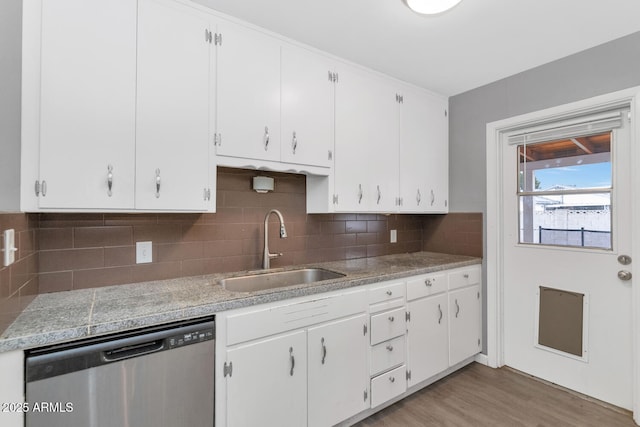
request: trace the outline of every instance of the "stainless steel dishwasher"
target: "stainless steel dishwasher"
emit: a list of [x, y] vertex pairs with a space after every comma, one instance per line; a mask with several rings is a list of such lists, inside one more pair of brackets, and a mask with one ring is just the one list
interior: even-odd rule
[[212, 427], [214, 423], [214, 349], [215, 335], [214, 320], [209, 318], [196, 322], [184, 322], [91, 340], [64, 346], [56, 346], [30, 351], [26, 358], [26, 399], [29, 407], [25, 417], [27, 427], [181, 427]]

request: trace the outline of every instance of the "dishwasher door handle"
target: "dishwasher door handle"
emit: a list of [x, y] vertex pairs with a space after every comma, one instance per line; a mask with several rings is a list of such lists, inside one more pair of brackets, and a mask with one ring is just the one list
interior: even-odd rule
[[165, 340], [163, 339], [156, 340], [125, 346], [103, 351], [101, 357], [104, 362], [113, 362], [156, 352], [163, 350], [165, 348], [164, 344]]

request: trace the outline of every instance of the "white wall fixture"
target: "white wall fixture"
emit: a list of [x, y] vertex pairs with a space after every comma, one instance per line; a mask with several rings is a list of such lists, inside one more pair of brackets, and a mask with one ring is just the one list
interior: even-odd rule
[[266, 193], [274, 190], [274, 179], [270, 177], [262, 176], [253, 177], [253, 188], [256, 192], [261, 193]]
[[458, 4], [462, 0], [404, 0], [409, 8], [418, 13], [423, 14], [429, 15], [438, 14], [446, 11], [452, 8]]
[[153, 258], [152, 255], [152, 241], [148, 241], [144, 242], [136, 242], [136, 264], [145, 263], [151, 263]]
[[4, 261], [3, 266], [9, 266], [15, 262], [15, 252], [18, 250], [15, 246], [15, 230], [11, 229], [7, 229], [3, 234], [3, 257]]

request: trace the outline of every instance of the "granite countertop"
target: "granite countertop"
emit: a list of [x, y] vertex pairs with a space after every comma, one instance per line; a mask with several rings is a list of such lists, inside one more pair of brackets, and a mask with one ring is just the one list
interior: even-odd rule
[[269, 270], [278, 271], [310, 267], [322, 268], [342, 273], [344, 277], [314, 283], [248, 293], [227, 291], [218, 283], [224, 278], [244, 275], [249, 272], [241, 272], [191, 277], [45, 294], [38, 295], [7, 330], [0, 336], [0, 352], [23, 350], [175, 321], [202, 317], [232, 309], [353, 287], [436, 271], [481, 263], [480, 258], [429, 252], [419, 252], [407, 254], [312, 264]]

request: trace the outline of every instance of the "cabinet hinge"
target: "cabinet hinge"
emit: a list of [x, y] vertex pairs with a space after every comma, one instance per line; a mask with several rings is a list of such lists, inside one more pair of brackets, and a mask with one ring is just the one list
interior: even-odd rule
[[328, 160], [332, 160], [333, 156], [332, 150], [328, 150]]
[[210, 43], [211, 43], [212, 39], [211, 32], [207, 29], [205, 29], [205, 42]]
[[229, 362], [227, 365], [227, 362], [224, 362], [223, 369], [223, 377], [226, 377], [227, 375], [230, 377], [232, 376], [232, 372], [233, 368], [232, 362]]
[[448, 115], [448, 113], [446, 109], [444, 111], [444, 116], [447, 117]]
[[222, 44], [222, 34], [220, 33], [216, 33], [214, 37], [214, 45], [219, 46], [223, 45]]
[[477, 299], [480, 299], [480, 294], [481, 293], [477, 292]]
[[411, 315], [409, 311], [407, 311], [405, 315], [405, 320], [407, 321], [411, 321]]
[[478, 347], [482, 346], [481, 345], [481, 341], [479, 338], [477, 342], [478, 342]]
[[214, 134], [214, 145], [217, 146], [221, 146], [221, 134], [217, 133], [218, 134]]
[[333, 204], [338, 204], [338, 195], [336, 194], [334, 194], [332, 198]]
[[335, 83], [339, 82], [338, 81], [338, 73], [333, 73], [333, 76], [332, 81]]
[[364, 390], [364, 401], [367, 401], [368, 399], [368, 390]]
[[366, 335], [368, 331], [368, 327], [367, 324], [364, 324], [363, 327], [363, 335]]
[[328, 78], [329, 82], [334, 82], [334, 73], [333, 73], [330, 71], [328, 71]]
[[409, 381], [411, 380], [411, 371], [409, 370], [407, 370], [406, 375], [406, 380]]
[[206, 201], [210, 201], [211, 199], [211, 189], [209, 188], [205, 188], [204, 191], [204, 200]]
[[630, 111], [628, 112], [627, 113], [627, 117], [629, 124], [632, 120], [632, 115]]

